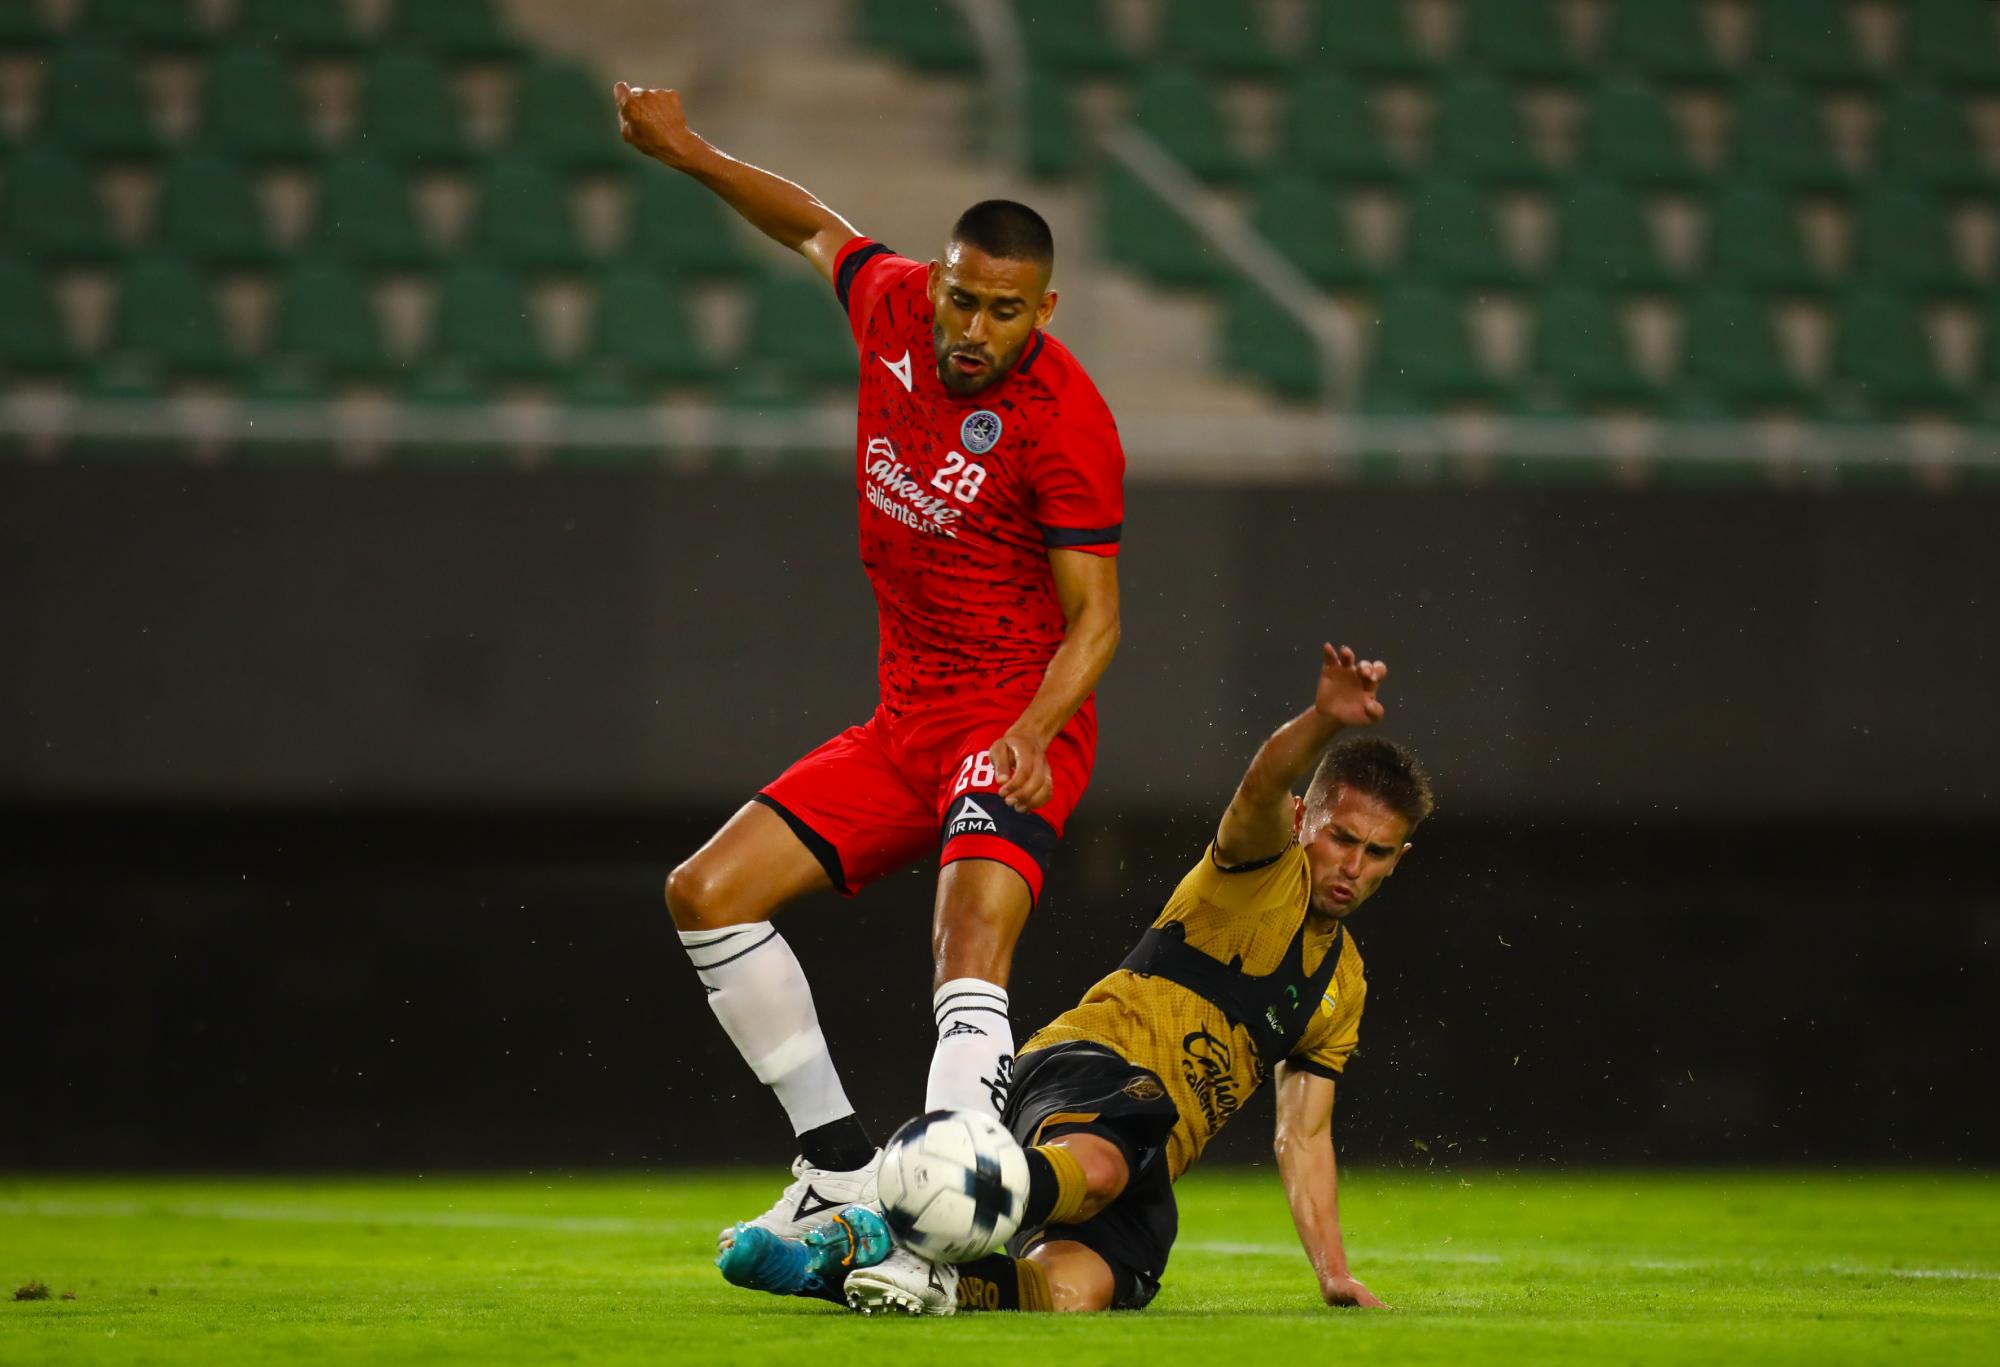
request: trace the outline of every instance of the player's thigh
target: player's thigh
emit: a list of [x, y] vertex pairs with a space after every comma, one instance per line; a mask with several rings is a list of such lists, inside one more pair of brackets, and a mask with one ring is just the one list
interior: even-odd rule
[[1111, 1308], [1116, 1292], [1116, 1278], [1110, 1266], [1102, 1256], [1082, 1243], [1070, 1240], [1045, 1240], [1034, 1247], [1026, 1256], [1041, 1267], [1048, 1282], [1053, 1308], [1058, 1311], [1101, 1311]]
[[785, 903], [807, 893], [828, 889], [832, 883], [822, 863], [776, 812], [758, 801], [747, 802], [700, 850], [673, 870], [665, 888], [668, 906], [680, 930], [712, 929], [764, 920]]

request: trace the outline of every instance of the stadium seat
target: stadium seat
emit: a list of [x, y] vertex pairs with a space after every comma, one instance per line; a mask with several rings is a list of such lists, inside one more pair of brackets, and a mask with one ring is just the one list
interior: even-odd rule
[[511, 61], [522, 55], [525, 46], [509, 32], [497, 0], [396, 0], [387, 29], [387, 38], [419, 47], [447, 61]]
[[392, 364], [365, 280], [347, 265], [336, 260], [307, 257], [294, 261], [282, 280], [277, 300], [274, 351], [279, 356], [307, 360], [328, 373], [348, 379], [386, 375]]
[[1518, 185], [1545, 183], [1549, 173], [1528, 139], [1526, 126], [1512, 90], [1493, 78], [1474, 76], [1459, 79], [1446, 87], [1439, 99], [1435, 131], [1435, 163], [1440, 170], [1483, 184]]
[[857, 10], [858, 32], [863, 43], [923, 69], [956, 71], [968, 75], [976, 74], [981, 60], [978, 44], [958, 7], [950, 0], [862, 0]]
[[1455, 296], [1428, 284], [1406, 284], [1384, 294], [1374, 323], [1374, 343], [1368, 371], [1368, 406], [1375, 411], [1407, 411], [1409, 407], [1445, 400], [1491, 398], [1501, 389], [1480, 365], [1461, 303]]
[[1837, 416], [1866, 415], [1914, 410], [1956, 410], [1965, 397], [1945, 378], [1938, 367], [1921, 313], [1908, 299], [1884, 290], [1859, 289], [1843, 301], [1836, 324], [1835, 363], [1836, 378], [1828, 409]]
[[242, 359], [230, 345], [223, 330], [209, 281], [186, 261], [169, 256], [150, 256], [133, 259], [122, 273], [109, 353], [141, 359], [173, 375], [227, 376], [240, 369]]
[[38, 0], [0, 0], [0, 52], [37, 50], [54, 42], [55, 32]]
[[[284, 415], [326, 421], [329, 415], [320, 405], [329, 397], [329, 382], [322, 368], [308, 357], [279, 355], [256, 365], [240, 390], [244, 400]], [[329, 463], [335, 458], [335, 445], [328, 433], [303, 435], [279, 422], [251, 420], [234, 434], [233, 454], [248, 462], [269, 462], [275, 465], [304, 465]]]
[[1323, 378], [1315, 340], [1299, 323], [1263, 290], [1246, 281], [1237, 283], [1228, 292], [1223, 320], [1223, 359], [1230, 368], [1250, 375], [1287, 398], [1314, 399], [1323, 393]]
[[1133, 94], [1132, 119], [1136, 127], [1153, 138], [1191, 173], [1209, 182], [1239, 180], [1250, 170], [1248, 160], [1234, 142], [1231, 128], [1209, 82], [1181, 67], [1159, 67], [1143, 76]]
[[1697, 0], [1614, 0], [1609, 26], [1608, 56], [1615, 65], [1658, 81], [1677, 84], [1718, 82], [1729, 74], [1717, 56], [1704, 25]]
[[243, 0], [234, 32], [241, 40], [301, 57], [331, 57], [350, 56], [361, 52], [367, 44], [345, 0]]
[[1668, 188], [1687, 188], [1703, 180], [1688, 154], [1679, 126], [1656, 87], [1629, 78], [1606, 81], [1594, 94], [1586, 133], [1585, 162], [1592, 173], [1635, 184]]
[[582, 268], [588, 258], [563, 184], [547, 171], [530, 162], [502, 159], [491, 162], [479, 180], [479, 203], [473, 240], [488, 259], [515, 269], [538, 271], [568, 271]]
[[1936, 191], [1957, 194], [1989, 194], [1996, 183], [1983, 165], [1961, 100], [1932, 85], [1905, 85], [1894, 90], [1882, 104], [1876, 139], [1879, 172]]
[[1402, 78], [1430, 75], [1436, 64], [1415, 42], [1402, 0], [1318, 0], [1314, 7], [1308, 41], [1308, 60], [1334, 69], [1367, 77]]
[[0, 253], [0, 371], [7, 373], [62, 373], [74, 368], [78, 358], [64, 331], [54, 298], [35, 264], [19, 256]]
[[857, 371], [855, 347], [838, 302], [829, 287], [818, 278], [788, 272], [763, 276], [755, 290], [747, 354], [788, 369], [807, 385], [852, 384]]
[[256, 267], [270, 264], [278, 256], [258, 195], [240, 166], [229, 158], [206, 149], [194, 148], [181, 152], [166, 166], [161, 180], [157, 235], [166, 249], [202, 266]]
[[1688, 309], [1680, 398], [1685, 402], [1709, 400], [1730, 413], [1771, 406], [1796, 406], [1804, 401], [1807, 391], [1785, 363], [1774, 323], [1760, 299], [1727, 289], [1711, 289], [1693, 298]]
[[1811, 85], [1826, 87], [1851, 87], [1872, 85], [1877, 77], [1862, 60], [1845, 0], [1763, 0], [1759, 7], [1760, 57], [1765, 68]]
[[300, 93], [286, 64], [267, 49], [240, 44], [220, 53], [209, 63], [204, 92], [203, 134], [206, 141], [220, 150], [254, 163], [306, 162], [317, 158], [322, 150], [307, 121]]
[[540, 61], [521, 74], [509, 151], [564, 173], [628, 171], [638, 165], [637, 155], [616, 136], [617, 122], [609, 85], [585, 68], [568, 62]]
[[362, 267], [396, 269], [420, 268], [434, 263], [439, 253], [419, 229], [406, 184], [395, 169], [377, 158], [358, 152], [348, 152], [331, 161], [321, 179], [316, 242], [327, 252]]
[[98, 406], [144, 405], [140, 412], [127, 415], [115, 430], [92, 437], [86, 452], [92, 461], [134, 461], [175, 459], [185, 456], [188, 444], [184, 427], [170, 414], [163, 423], [156, 404], [169, 396], [170, 375], [156, 355], [114, 350], [96, 358], [82, 378], [80, 394]]
[[1870, 284], [1913, 293], [1956, 292], [1966, 287], [1968, 281], [1959, 265], [1946, 219], [1933, 199], [1916, 189], [1886, 182], [1873, 185], [1855, 209], [1853, 234], [1855, 275]]
[[36, 143], [17, 149], [6, 163], [4, 178], [0, 178], [0, 244], [34, 258], [62, 262], [100, 262], [118, 255], [119, 248], [107, 228], [105, 211], [94, 182], [83, 162], [63, 147], [50, 143]]
[[1506, 256], [1490, 202], [1477, 188], [1458, 180], [1433, 179], [1414, 186], [1405, 223], [1402, 262], [1404, 271], [1444, 285], [1504, 287], [1519, 283], [1523, 272]]
[[160, 150], [161, 142], [150, 121], [149, 107], [128, 56], [117, 48], [81, 43], [61, 47], [50, 61], [42, 100], [41, 133], [92, 159], [148, 159]]
[[1218, 284], [1232, 277], [1234, 269], [1212, 249], [1206, 240], [1175, 208], [1161, 200], [1150, 188], [1121, 166], [1111, 166], [1102, 179], [1102, 229], [1099, 239], [1107, 256], [1125, 262], [1164, 284], [1196, 287]]
[[1132, 71], [1136, 65], [1135, 55], [1121, 44], [1107, 19], [1103, 0], [1017, 0], [1015, 10], [1020, 32], [1030, 60], [1048, 68], [1074, 74], [1114, 74]]
[[1573, 81], [1584, 69], [1569, 43], [1550, 0], [1480, 0], [1463, 8], [1464, 33], [1460, 60], [1467, 65], [1516, 80], [1552, 82]]
[[1744, 181], [1762, 181], [1790, 191], [1829, 192], [1849, 188], [1852, 179], [1833, 156], [1827, 124], [1814, 100], [1795, 85], [1779, 79], [1763, 79], [1750, 84], [1738, 97], [1733, 138], [1732, 170]]
[[1704, 277], [1719, 286], [1761, 293], [1813, 294], [1822, 291], [1828, 284], [1807, 251], [1795, 208], [1787, 199], [1762, 185], [1740, 184], [1722, 191], [1712, 203]]
[[1357, 284], [1370, 274], [1364, 263], [1355, 255], [1337, 194], [1320, 182], [1298, 174], [1282, 174], [1266, 180], [1257, 190], [1253, 221], [1259, 232], [1317, 286], [1335, 288]]
[[1259, 22], [1259, 11], [1255, 5], [1219, 5], [1212, 0], [1171, 0], [1161, 26], [1161, 51], [1170, 60], [1230, 77], [1269, 77], [1278, 74], [1285, 64]]
[[1632, 361], [1630, 343], [1616, 312], [1603, 294], [1574, 285], [1560, 285], [1544, 294], [1537, 303], [1533, 334], [1530, 389], [1546, 402], [1579, 404], [1646, 401], [1656, 397], [1655, 387], [1641, 375]]
[[1059, 179], [1075, 173], [1084, 142], [1072, 93], [1062, 79], [1044, 71], [1030, 70], [1023, 93], [1023, 137], [1027, 171], [1040, 179]]
[[1364, 90], [1354, 82], [1334, 72], [1309, 72], [1291, 86], [1285, 112], [1284, 133], [1285, 162], [1293, 169], [1340, 182], [1384, 182], [1399, 178], [1402, 169], [1390, 153]]
[[1996, 31], [1995, 12], [1989, 0], [1911, 0], [1905, 7], [1905, 39], [1903, 47], [1906, 65], [1926, 77], [1960, 87], [1990, 90], [2000, 87], [2000, 31]]
[[[405, 416], [418, 423], [450, 424], [457, 420], [477, 429], [491, 413], [492, 382], [496, 378], [476, 358], [456, 355], [435, 358], [414, 369], [405, 381], [400, 399]], [[475, 436], [469, 439], [439, 432], [406, 435], [396, 443], [395, 460], [410, 464], [475, 465], [498, 463], [505, 456], [501, 444]]]
[[734, 276], [747, 274], [754, 269], [753, 259], [730, 221], [734, 214], [707, 189], [686, 176], [659, 168], [641, 166], [634, 187], [633, 226], [627, 252], [637, 261], [689, 276]]
[[529, 379], [547, 377], [555, 368], [541, 343], [527, 296], [514, 276], [494, 266], [474, 261], [452, 267], [443, 277], [439, 294], [436, 332], [431, 349], [435, 356], [472, 364], [497, 379]]
[[383, 49], [366, 64], [360, 106], [360, 144], [373, 154], [408, 168], [422, 164], [431, 169], [461, 167], [473, 155], [460, 108], [446, 72], [432, 57], [418, 49]]
[[1679, 283], [1662, 260], [1643, 205], [1636, 195], [1612, 182], [1587, 180], [1569, 184], [1556, 203], [1558, 242], [1555, 270], [1564, 279], [1599, 289], [1648, 291], [1674, 288]]
[[616, 364], [625, 374], [652, 382], [691, 383], [713, 379], [716, 370], [700, 347], [685, 304], [668, 277], [658, 272], [628, 265], [606, 271], [599, 282], [593, 352], [600, 360]]
[[187, 0], [89, 0], [74, 31], [79, 37], [127, 50], [150, 51], [198, 51], [211, 45], [215, 38]]

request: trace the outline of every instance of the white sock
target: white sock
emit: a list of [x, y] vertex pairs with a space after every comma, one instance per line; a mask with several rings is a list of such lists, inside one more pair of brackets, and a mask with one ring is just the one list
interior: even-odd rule
[[793, 952], [771, 924], [763, 922], [708, 931], [680, 932], [681, 941], [706, 988], [711, 1009], [758, 1079], [774, 1089], [797, 1135], [853, 1113], [818, 1024], [810, 987]]
[[1013, 1065], [1013, 1043], [1006, 990], [991, 983], [970, 977], [945, 982], [934, 995], [934, 1015], [938, 1036], [929, 1075], [924, 1109], [980, 1110], [998, 1116], [1005, 1103]]

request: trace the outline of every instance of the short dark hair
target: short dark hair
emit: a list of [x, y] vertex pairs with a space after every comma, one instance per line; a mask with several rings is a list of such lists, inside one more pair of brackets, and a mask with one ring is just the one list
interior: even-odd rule
[[1327, 751], [1314, 773], [1305, 798], [1308, 808], [1323, 808], [1343, 786], [1371, 795], [1406, 820], [1411, 833], [1432, 813], [1434, 802], [1430, 781], [1411, 752], [1394, 742], [1378, 737], [1360, 737], [1338, 743]]
[[1052, 267], [1054, 251], [1052, 234], [1047, 223], [1036, 211], [1016, 201], [1001, 199], [990, 199], [975, 204], [962, 213], [953, 226], [951, 239], [998, 258], [1030, 262], [1048, 268]]

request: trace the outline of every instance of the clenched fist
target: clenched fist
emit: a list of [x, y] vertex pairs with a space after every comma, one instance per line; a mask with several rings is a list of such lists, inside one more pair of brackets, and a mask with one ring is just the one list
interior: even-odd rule
[[700, 153], [709, 150], [708, 144], [688, 127], [678, 91], [635, 87], [621, 81], [614, 86], [622, 140], [641, 152], [677, 169], [688, 170]]

